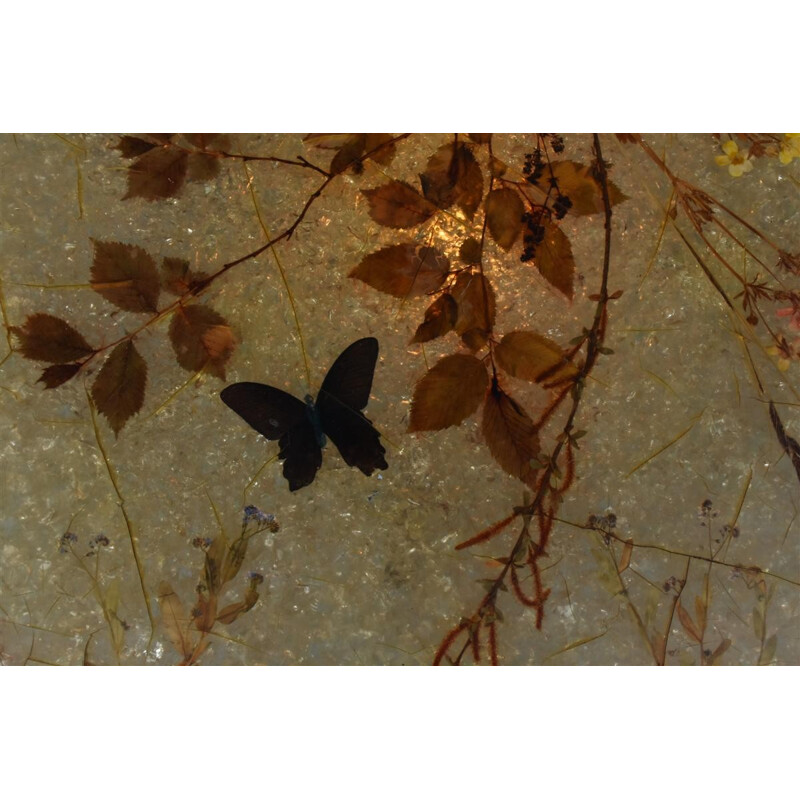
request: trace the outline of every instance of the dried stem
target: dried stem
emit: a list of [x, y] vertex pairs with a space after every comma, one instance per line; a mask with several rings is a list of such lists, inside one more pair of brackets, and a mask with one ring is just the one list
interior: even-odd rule
[[[601, 282], [592, 326], [586, 337], [586, 359], [577, 376], [571, 390], [572, 403], [560, 436], [537, 481], [534, 497], [527, 505], [513, 510], [512, 517], [523, 516], [523, 526], [498, 575], [493, 579], [476, 612], [466, 624], [462, 623], [451, 630], [439, 646], [433, 663], [439, 664], [460, 635], [466, 630], [470, 631], [469, 638], [452, 662], [457, 665], [471, 646], [474, 650], [478, 630], [485, 619], [490, 617], [492, 626], [496, 615], [496, 604], [499, 591], [507, 589], [505, 582], [509, 573], [518, 600], [526, 605], [536, 606], [536, 628], [541, 628], [544, 612], [544, 603], [549, 593], [542, 585], [538, 561], [545, 554], [552, 522], [552, 513], [545, 513], [544, 504], [547, 497], [552, 496], [552, 505], [556, 504], [564, 492], [552, 488], [551, 482], [556, 474], [560, 456], [569, 443], [586, 380], [602, 351], [606, 328], [611, 249], [612, 209], [608, 188], [607, 168], [603, 159], [599, 135], [593, 134], [595, 159], [594, 172], [603, 200], [605, 233]], [[516, 563], [520, 556], [533, 577], [536, 595], [530, 599], [520, 589], [516, 574]], [[532, 541], [530, 534], [530, 521], [536, 517], [540, 536], [537, 542]], [[495, 650], [497, 645], [495, 632], [493, 646]]]

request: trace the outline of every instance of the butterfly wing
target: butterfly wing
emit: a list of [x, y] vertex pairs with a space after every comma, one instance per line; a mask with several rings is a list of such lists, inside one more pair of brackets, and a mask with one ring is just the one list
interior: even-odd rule
[[337, 402], [352, 409], [363, 410], [367, 405], [378, 355], [378, 341], [373, 336], [358, 340], [347, 347], [335, 361], [329, 370], [322, 384], [317, 401], [317, 406], [323, 397], [335, 398]]
[[384, 459], [385, 451], [380, 441], [380, 435], [361, 411], [367, 406], [378, 354], [378, 343], [375, 338], [369, 337], [356, 341], [343, 351], [333, 364], [325, 378], [316, 401], [316, 408], [320, 418], [323, 431], [334, 443], [347, 464], [358, 468], [368, 476], [377, 469], [387, 469], [388, 465]]
[[322, 452], [304, 403], [290, 394], [271, 386], [250, 382], [234, 383], [222, 390], [220, 396], [223, 402], [259, 433], [269, 440], [279, 440], [279, 457], [283, 462], [283, 473], [292, 492], [311, 483], [322, 463]]

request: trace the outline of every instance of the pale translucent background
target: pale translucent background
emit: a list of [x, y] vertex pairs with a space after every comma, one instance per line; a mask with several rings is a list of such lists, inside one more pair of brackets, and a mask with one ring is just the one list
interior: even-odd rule
[[[0, 566], [0, 651], [4, 663], [97, 663], [116, 663], [106, 623], [91, 582], [71, 555], [59, 553], [59, 539], [69, 529], [84, 543], [103, 532], [113, 543], [100, 557], [97, 581], [104, 592], [117, 581], [125, 630], [122, 663], [176, 663], [179, 659], [158, 621], [157, 586], [166, 580], [190, 607], [203, 562], [191, 539], [237, 533], [246, 502], [276, 515], [282, 528], [254, 539], [230, 600], [242, 592], [250, 569], [265, 575], [259, 604], [213, 639], [201, 664], [428, 664], [444, 634], [481, 602], [480, 580], [497, 574], [488, 557], [508, 554], [509, 539], [455, 553], [454, 544], [504, 516], [522, 500], [522, 484], [502, 472], [481, 441], [475, 418], [438, 434], [406, 434], [412, 388], [426, 368], [421, 347], [407, 345], [426, 305], [422, 298], [402, 304], [346, 277], [364, 254], [415, 234], [382, 229], [370, 219], [361, 192], [386, 180], [373, 166], [362, 175], [339, 176], [313, 205], [291, 242], [233, 269], [203, 298], [228, 318], [241, 342], [228, 369], [228, 379], [265, 381], [301, 396], [308, 390], [290, 304], [274, 258], [279, 257], [294, 295], [316, 390], [333, 358], [354, 339], [373, 334], [382, 346], [368, 413], [385, 437], [389, 470], [369, 478], [347, 467], [331, 446], [313, 486], [291, 494], [276, 460], [249, 482], [278, 448], [257, 436], [219, 401], [220, 380], [203, 377], [162, 406], [190, 376], [175, 364], [163, 322], [136, 339], [150, 367], [145, 408], [116, 437], [103, 419], [97, 424], [141, 550], [144, 579], [156, 624], [152, 631], [131, 552], [129, 533], [97, 441], [82, 381], [47, 392], [36, 382], [40, 366], [13, 353], [0, 368], [2, 503]], [[610, 288], [625, 292], [610, 308], [609, 357], [602, 359], [588, 384], [576, 426], [588, 431], [578, 454], [578, 478], [559, 514], [580, 525], [592, 514], [616, 513], [619, 535], [682, 553], [703, 553], [707, 542], [697, 511], [710, 498], [721, 525], [731, 520], [752, 475], [726, 562], [760, 567], [790, 580], [768, 579], [767, 636], [777, 635], [773, 663], [798, 662], [798, 482], [778, 444], [724, 305], [670, 225], [652, 261], [670, 187], [639, 149], [602, 137], [612, 178], [631, 199], [615, 209]], [[250, 177], [266, 227], [274, 235], [290, 224], [322, 178], [298, 167], [230, 161], [210, 183], [189, 183], [175, 200], [124, 200], [126, 175], [112, 135], [4, 136], [0, 139], [1, 273], [7, 323], [20, 326], [28, 313], [48, 312], [71, 321], [93, 343], [109, 341], [142, 321], [116, 309], [88, 288], [45, 288], [88, 283], [93, 238], [137, 244], [157, 257], [181, 257], [210, 272], [265, 242], [248, 187]], [[608, 558], [597, 534], [559, 523], [553, 531], [544, 581], [551, 590], [542, 632], [534, 630], [534, 613], [503, 597], [499, 658], [506, 664], [652, 664], [625, 598], [609, 579]], [[572, 305], [547, 287], [531, 268], [491, 247], [488, 270], [498, 295], [497, 332], [533, 328], [564, 344], [591, 322], [602, 261], [603, 223], [599, 216], [565, 220], [581, 276]], [[798, 169], [766, 158], [738, 181], [713, 163], [719, 144], [708, 136], [650, 136], [648, 140], [678, 174], [720, 198], [790, 252], [799, 250]], [[708, 647], [732, 640], [723, 663], [756, 664], [763, 649], [752, 624], [758, 592], [729, 566], [712, 569]], [[667, 607], [661, 584], [684, 571], [686, 558], [637, 547], [633, 555], [629, 597], [643, 616]], [[791, 435], [800, 439], [796, 361], [784, 375], [765, 352], [750, 348]], [[233, 136], [238, 152], [328, 161], [297, 135]], [[423, 134], [400, 143], [387, 175], [413, 181], [444, 136]], [[518, 167], [531, 147], [530, 136], [496, 136], [495, 154]], [[699, 650], [674, 621], [668, 663], [697, 663]], [[566, 157], [588, 163], [590, 136], [566, 136]], [[684, 596], [691, 610], [705, 570], [695, 561]], [[452, 335], [425, 348], [428, 362], [459, 347]], [[515, 393], [533, 407], [545, 399], [544, 389], [514, 384]], [[694, 423], [691, 431], [646, 466], [631, 470]], [[741, 266], [743, 253], [733, 242], [719, 244]]]

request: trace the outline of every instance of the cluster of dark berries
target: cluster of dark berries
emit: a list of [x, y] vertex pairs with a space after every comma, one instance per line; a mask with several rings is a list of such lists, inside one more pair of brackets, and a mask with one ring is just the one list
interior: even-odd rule
[[563, 219], [566, 214], [572, 206], [572, 202], [568, 196], [564, 195], [559, 192], [552, 206], [554, 212], [557, 219]]
[[663, 590], [666, 594], [672, 591], [680, 591], [684, 585], [683, 581], [673, 576], [668, 579], [663, 585]]
[[522, 216], [522, 222], [525, 227], [525, 231], [523, 235], [523, 252], [520, 259], [523, 263], [534, 260], [537, 246], [544, 240], [545, 227], [541, 224], [542, 220], [543, 210], [540, 209], [533, 212], [525, 212]]
[[71, 544], [77, 543], [78, 539], [77, 535], [69, 531], [62, 535], [60, 540], [59, 553], [66, 553], [69, 551]]
[[558, 134], [550, 134], [550, 144], [553, 150], [557, 154], [562, 154], [565, 148], [563, 137]]
[[542, 156], [542, 152], [540, 148], [536, 148], [532, 153], [525, 154], [525, 162], [523, 168], [523, 173], [526, 177], [527, 182], [531, 184], [536, 184], [543, 173], [545, 165]]

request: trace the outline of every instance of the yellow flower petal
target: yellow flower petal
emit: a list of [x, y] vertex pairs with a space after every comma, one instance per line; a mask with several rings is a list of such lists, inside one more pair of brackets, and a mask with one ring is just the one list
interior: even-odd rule
[[735, 164], [730, 164], [728, 168], [729, 174], [734, 177], [742, 177], [744, 170], [744, 164], [740, 163]]
[[744, 172], [748, 172], [752, 170], [753, 168], [753, 161], [748, 158], [743, 162], [742, 167], [742, 168]]
[[779, 156], [779, 160], [781, 164], [789, 164], [796, 156], [787, 149], [781, 149]]
[[789, 369], [790, 363], [789, 359], [781, 358], [778, 361], [778, 367], [780, 371], [785, 372]]
[[739, 148], [736, 142], [732, 140], [728, 140], [722, 144], [722, 149], [728, 156], [732, 156], [738, 153]]
[[730, 158], [726, 155], [719, 155], [715, 157], [715, 161], [717, 165], [722, 166], [726, 166], [731, 163]]

